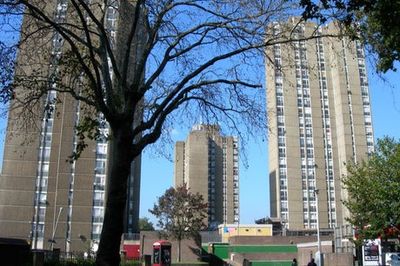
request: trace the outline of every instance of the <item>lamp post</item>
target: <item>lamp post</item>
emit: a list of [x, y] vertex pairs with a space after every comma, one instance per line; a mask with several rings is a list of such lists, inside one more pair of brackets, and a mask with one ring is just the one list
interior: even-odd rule
[[50, 250], [53, 250], [54, 243], [56, 243], [55, 239], [55, 235], [57, 230], [58, 225], [60, 216], [63, 209], [63, 207], [61, 207], [60, 206], [59, 211], [55, 224], [54, 228], [53, 226], [52, 238], [49, 240], [50, 244]]
[[320, 233], [319, 218], [319, 211], [318, 194], [319, 190], [315, 188], [314, 193], [316, 204], [316, 219], [317, 237], [317, 249], [316, 258], [317, 264], [318, 266], [322, 266], [321, 245]]

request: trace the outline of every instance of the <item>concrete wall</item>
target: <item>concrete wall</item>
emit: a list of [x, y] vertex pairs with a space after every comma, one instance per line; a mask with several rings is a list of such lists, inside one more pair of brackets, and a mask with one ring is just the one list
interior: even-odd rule
[[241, 254], [235, 253], [230, 253], [230, 258], [234, 261], [239, 261], [240, 257], [241, 258], [243, 263], [243, 258], [245, 258], [250, 261], [259, 260], [264, 260], [262, 261], [269, 260], [293, 260], [293, 258], [297, 258], [297, 254], [289, 253], [239, 253]]
[[[317, 242], [317, 236], [266, 236], [268, 237], [262, 236], [233, 236], [229, 238], [229, 243], [233, 245], [238, 244], [242, 244], [265, 245], [269, 245], [290, 244], [294, 244], [312, 242]], [[321, 241], [333, 240], [333, 237], [329, 236], [321, 236]]]
[[328, 266], [345, 265], [353, 265], [353, 254], [351, 253], [329, 253], [324, 255], [324, 266]]
[[[317, 251], [317, 245], [315, 244], [314, 246], [310, 247], [298, 247], [298, 253], [297, 255], [299, 266], [303, 265], [307, 265], [307, 263], [312, 259], [310, 258], [315, 258], [315, 254]], [[322, 253], [327, 254], [334, 252], [332, 250], [333, 246], [331, 245], [321, 245]], [[346, 264], [338, 264], [336, 265], [346, 266]], [[324, 266], [326, 266], [325, 263]]]
[[[334, 253], [334, 247], [332, 241], [321, 241], [321, 248], [324, 258], [324, 266], [349, 266], [353, 265], [353, 257], [352, 253]], [[297, 255], [299, 266], [305, 265], [309, 262], [311, 258], [315, 258], [315, 254], [317, 251], [317, 242], [310, 243], [303, 243], [297, 245], [298, 249], [298, 253]]]
[[[353, 264], [353, 255], [350, 253], [324, 253], [324, 266], [352, 266]], [[300, 254], [301, 251], [299, 249], [298, 261], [298, 265], [301, 266], [306, 266], [310, 260], [310, 253]], [[313, 253], [313, 257], [314, 255], [316, 253]]]

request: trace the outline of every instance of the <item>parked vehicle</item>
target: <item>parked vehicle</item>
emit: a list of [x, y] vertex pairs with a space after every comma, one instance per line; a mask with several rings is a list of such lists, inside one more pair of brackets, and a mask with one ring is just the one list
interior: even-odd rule
[[385, 259], [386, 265], [395, 266], [400, 266], [400, 253], [386, 253], [385, 255]]

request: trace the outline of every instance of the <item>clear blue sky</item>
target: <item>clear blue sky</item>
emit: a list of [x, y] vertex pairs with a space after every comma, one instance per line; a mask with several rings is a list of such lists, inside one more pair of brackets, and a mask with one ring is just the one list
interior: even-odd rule
[[[240, 219], [241, 223], [253, 223], [255, 219], [261, 218], [269, 215], [270, 210], [269, 201], [268, 166], [267, 143], [262, 141], [260, 136], [259, 140], [254, 139], [250, 141], [247, 148], [248, 168], [240, 165]], [[383, 76], [386, 81], [374, 73], [373, 67], [369, 66], [369, 79], [373, 120], [375, 139], [383, 137], [384, 135], [400, 138], [400, 73], [389, 73]], [[148, 212], [160, 195], [173, 184], [173, 162], [154, 154], [154, 148], [149, 148], [143, 153], [142, 162], [142, 169], [141, 202], [140, 217], [149, 217], [152, 221], [156, 221]], [[4, 136], [6, 124], [5, 115], [0, 118], [0, 162], [2, 162]], [[191, 125], [187, 125], [185, 130], [180, 129], [172, 130], [173, 134], [173, 140], [184, 140], [188, 133]], [[16, 35], [8, 33], [6, 28], [0, 28], [0, 41], [15, 41]], [[161, 147], [173, 155], [173, 144]], [[396, 65], [400, 68], [400, 64]]]

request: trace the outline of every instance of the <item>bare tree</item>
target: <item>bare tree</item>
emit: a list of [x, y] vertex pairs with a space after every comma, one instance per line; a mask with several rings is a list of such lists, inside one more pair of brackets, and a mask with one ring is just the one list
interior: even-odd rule
[[[123, 232], [123, 215], [126, 202], [127, 181], [130, 171], [130, 164], [148, 145], [158, 141], [166, 124], [190, 120], [200, 114], [206, 121], [223, 123], [225, 129], [234, 131], [242, 136], [257, 129], [265, 130], [267, 125], [260, 81], [264, 70], [261, 64], [264, 50], [267, 46], [294, 41], [294, 26], [281, 27], [279, 33], [267, 30], [274, 21], [285, 21], [297, 11], [292, 1], [282, 0], [207, 0], [138, 0], [134, 1], [100, 0], [57, 0], [52, 1], [2, 0], [0, 6], [3, 15], [23, 15], [23, 24], [16, 67], [10, 71], [15, 71], [13, 83], [2, 82], [3, 102], [11, 98], [11, 108], [19, 112], [24, 126], [32, 125], [26, 121], [38, 121], [37, 116], [51, 116], [59, 103], [73, 99], [81, 103], [81, 118], [76, 128], [79, 141], [71, 158], [76, 160], [85, 147], [87, 138], [96, 139], [107, 138], [112, 146], [112, 163], [108, 173], [107, 201], [103, 226], [97, 257], [97, 265], [118, 265], [120, 240]], [[302, 39], [315, 38], [313, 34]]]

